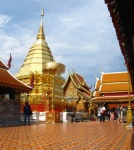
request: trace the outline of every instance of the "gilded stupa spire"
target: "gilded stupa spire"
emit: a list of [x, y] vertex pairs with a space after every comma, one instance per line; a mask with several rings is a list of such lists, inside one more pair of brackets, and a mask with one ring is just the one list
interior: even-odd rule
[[27, 75], [29, 76], [30, 72], [37, 72], [42, 73], [42, 71], [44, 67], [45, 64], [49, 62], [53, 61], [53, 56], [49, 47], [45, 39], [45, 36], [43, 26], [44, 9], [43, 8], [41, 15], [41, 21], [39, 29], [36, 40], [33, 44], [28, 53], [24, 61], [24, 62], [21, 67], [19, 73], [15, 76], [19, 78], [19, 77]]
[[42, 9], [41, 15], [42, 17], [40, 26], [39, 31], [37, 37], [37, 39], [40, 39], [45, 40], [45, 38], [43, 26], [43, 21], [44, 13], [44, 9]]
[[[44, 33], [43, 24], [44, 10], [42, 10], [41, 17], [41, 23], [39, 27], [39, 31], [37, 33], [36, 39], [32, 46], [31, 47], [22, 65], [19, 72], [16, 75], [17, 79], [18, 79], [24, 83], [32, 86], [33, 88], [28, 97], [29, 102], [34, 105], [32, 109], [40, 112], [44, 112], [52, 110], [54, 110], [54, 105], [58, 105], [58, 109], [61, 108], [61, 102], [63, 105], [62, 99], [64, 98], [63, 94], [63, 90], [62, 87], [65, 81], [63, 77], [61, 75], [64, 71], [65, 67], [63, 64], [57, 63], [55, 61], [52, 54], [50, 49], [46, 41], [45, 35]], [[46, 97], [45, 95], [47, 94], [52, 95], [51, 99], [51, 103], [49, 103], [49, 98], [44, 98]], [[28, 99], [21, 97], [23, 101], [22, 100], [22, 104]], [[38, 106], [40, 105], [41, 107]], [[55, 110], [58, 111], [60, 110]]]

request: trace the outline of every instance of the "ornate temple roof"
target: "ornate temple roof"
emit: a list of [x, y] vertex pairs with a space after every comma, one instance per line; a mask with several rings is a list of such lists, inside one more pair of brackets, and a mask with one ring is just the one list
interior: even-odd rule
[[119, 72], [103, 73], [102, 71], [101, 76], [101, 80], [97, 78], [96, 81], [95, 88], [95, 92], [94, 90], [93, 97], [95, 97], [91, 100], [96, 101], [108, 101], [120, 99], [120, 100], [125, 98], [128, 99], [128, 90], [130, 90], [131, 98], [134, 96], [133, 93], [131, 82], [130, 83], [129, 85], [129, 76], [128, 72]]
[[70, 74], [70, 72], [67, 80], [66, 83], [65, 82], [63, 89], [64, 87], [64, 91], [65, 91], [67, 87], [69, 82], [72, 81], [72, 82], [74, 86], [79, 92], [80, 93], [84, 96], [87, 97], [91, 97], [92, 93], [91, 94], [90, 89], [85, 81], [83, 77], [78, 74], [74, 72], [72, 73], [74, 74]]
[[104, 73], [102, 71], [101, 82], [102, 83], [113, 83], [116, 82], [114, 83], [121, 82], [128, 82], [128, 72], [118, 72]]
[[74, 78], [76, 78], [78, 82], [81, 86], [86, 88], [89, 89], [89, 88], [83, 77], [76, 73], [75, 73], [72, 75], [76, 77]]
[[30, 72], [34, 72], [36, 71], [40, 73], [42, 73], [43, 68], [44, 70], [44, 65], [49, 62], [53, 61], [53, 57], [49, 47], [45, 39], [45, 36], [43, 26], [43, 18], [42, 18], [39, 30], [36, 41], [35, 41], [33, 45], [30, 49], [24, 61], [24, 62], [21, 67], [18, 74], [16, 74], [16, 76], [17, 78], [31, 74], [30, 73]]
[[[118, 92], [118, 93], [123, 91], [125, 91], [123, 92], [128, 91], [128, 72], [118, 72], [104, 73], [102, 72], [100, 84], [99, 90], [97, 90], [101, 93]], [[130, 90], [132, 91], [132, 86], [130, 86]]]
[[[112, 83], [110, 84], [104, 84], [100, 86], [100, 90], [99, 88], [100, 93], [107, 93], [111, 92], [110, 93], [116, 92], [120, 93], [118, 92], [124, 92], [128, 91], [128, 87], [129, 89], [128, 85], [129, 87], [128, 83]], [[130, 90], [132, 91], [132, 86], [130, 86]]]
[[23, 83], [16, 78], [7, 70], [8, 68], [0, 59], [0, 86], [4, 86], [13, 88], [25, 91], [31, 91], [32, 89], [32, 88]]
[[99, 90], [100, 84], [100, 79], [98, 78], [96, 78], [95, 89], [95, 90]]
[[3, 69], [8, 69], [9, 67], [3, 63], [1, 59], [0, 60], [0, 68]]
[[100, 96], [100, 92], [98, 91], [94, 91], [93, 93], [93, 97], [97, 97]]
[[[128, 102], [128, 95], [124, 95], [126, 96], [103, 96], [95, 97], [91, 100], [94, 102]], [[133, 99], [134, 95], [132, 95], [134, 94], [130, 95], [131, 102]]]

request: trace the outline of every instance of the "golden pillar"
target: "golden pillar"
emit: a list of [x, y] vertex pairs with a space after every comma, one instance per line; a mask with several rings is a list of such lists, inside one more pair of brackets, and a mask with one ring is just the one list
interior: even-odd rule
[[56, 101], [55, 97], [54, 93], [55, 95], [55, 74], [60, 74], [64, 72], [65, 70], [65, 66], [63, 64], [57, 63], [54, 61], [52, 62], [50, 62], [46, 63], [45, 68], [46, 69], [52, 74], [52, 91], [51, 106], [51, 112], [50, 110], [47, 114], [46, 112], [46, 121], [51, 123], [56, 122], [60, 122], [60, 114], [59, 112], [55, 112], [55, 101]]
[[53, 67], [52, 72], [52, 99], [51, 103], [52, 101], [51, 111], [54, 111], [54, 93], [55, 81], [55, 69]]
[[93, 104], [91, 100], [90, 100], [89, 113], [90, 114], [92, 114]]
[[[128, 103], [127, 116], [127, 127], [126, 125], [127, 129], [129, 125], [132, 121], [132, 112], [130, 102], [130, 75], [128, 70]], [[128, 68], [127, 67], [127, 69], [128, 69]]]
[[49, 89], [46, 85], [46, 90], [43, 92], [45, 93], [44, 96], [45, 100], [43, 101], [45, 104], [45, 111], [50, 111], [50, 103], [52, 95], [52, 88], [50, 87]]
[[48, 69], [48, 72], [52, 74], [52, 92], [51, 107], [51, 111], [52, 111], [56, 110], [54, 109], [55, 95], [54, 97], [55, 91], [55, 74], [59, 74], [64, 73], [65, 69], [65, 66], [64, 65], [60, 63], [56, 63], [55, 61], [51, 62], [46, 63], [45, 68], [47, 71]]

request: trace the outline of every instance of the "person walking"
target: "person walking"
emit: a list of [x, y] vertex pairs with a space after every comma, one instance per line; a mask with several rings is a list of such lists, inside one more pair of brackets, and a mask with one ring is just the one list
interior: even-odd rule
[[121, 114], [121, 118], [120, 116], [121, 119], [121, 123], [123, 120], [123, 103], [120, 108]]
[[114, 114], [114, 109], [112, 107], [110, 114], [110, 120], [114, 120], [115, 116], [114, 117], [115, 112]]
[[107, 111], [108, 120], [110, 120], [110, 115], [111, 109], [109, 107]]
[[102, 107], [99, 107], [98, 110], [98, 120], [102, 119], [101, 118], [101, 111]]
[[117, 118], [118, 123], [121, 123], [121, 112], [120, 105], [118, 105], [117, 110], [118, 120]]
[[105, 122], [105, 115], [106, 109], [104, 105], [103, 104], [101, 111], [100, 123], [101, 121]]
[[30, 115], [32, 115], [32, 113], [30, 105], [29, 106], [28, 102], [26, 102], [24, 108], [24, 123], [26, 126], [26, 119], [28, 119], [28, 125], [30, 125]]

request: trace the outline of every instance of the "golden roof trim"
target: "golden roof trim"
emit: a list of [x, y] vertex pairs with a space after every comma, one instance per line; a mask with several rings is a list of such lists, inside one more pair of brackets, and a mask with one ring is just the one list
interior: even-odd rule
[[[85, 87], [89, 88], [84, 78], [78, 74], [74, 72], [75, 73], [73, 73], [79, 82], [79, 83]], [[81, 83], [80, 79], [81, 77], [82, 81]], [[79, 79], [79, 77], [80, 77], [80, 78]]]
[[79, 88], [80, 85], [77, 86], [74, 80], [73, 81], [73, 77], [71, 76], [74, 76], [70, 74], [70, 77], [72, 81], [76, 87], [77, 88], [79, 89], [80, 87]]

